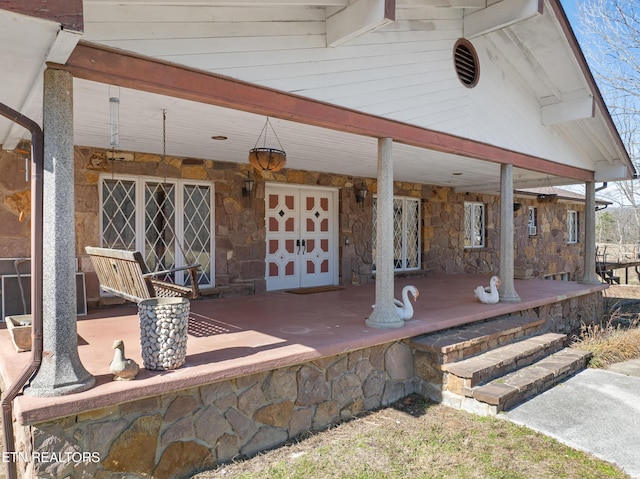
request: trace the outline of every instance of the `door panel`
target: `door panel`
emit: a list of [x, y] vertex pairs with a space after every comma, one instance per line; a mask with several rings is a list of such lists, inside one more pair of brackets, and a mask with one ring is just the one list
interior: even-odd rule
[[301, 287], [307, 287], [332, 284], [332, 274], [330, 262], [331, 216], [331, 207], [332, 193], [323, 191], [301, 190], [301, 203], [305, 207], [301, 213], [303, 230], [301, 231], [302, 249], [301, 259], [303, 263], [301, 274]]
[[300, 247], [299, 230], [298, 191], [291, 189], [284, 189], [268, 188], [266, 195], [267, 210], [266, 208], [267, 242], [266, 273], [268, 290], [295, 288], [299, 286], [299, 258], [298, 251]]
[[333, 236], [335, 231], [333, 214], [335, 191], [320, 189], [271, 186], [266, 189], [266, 220], [267, 234], [266, 277], [268, 290], [316, 286], [333, 284], [335, 275], [334, 244]]

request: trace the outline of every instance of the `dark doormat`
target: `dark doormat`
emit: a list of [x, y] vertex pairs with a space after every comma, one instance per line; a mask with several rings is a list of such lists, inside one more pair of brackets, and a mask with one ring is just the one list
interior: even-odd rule
[[340, 290], [345, 289], [338, 286], [329, 285], [327, 286], [323, 286], [303, 288], [294, 289], [290, 290], [286, 290], [286, 292], [296, 294], [308, 294]]

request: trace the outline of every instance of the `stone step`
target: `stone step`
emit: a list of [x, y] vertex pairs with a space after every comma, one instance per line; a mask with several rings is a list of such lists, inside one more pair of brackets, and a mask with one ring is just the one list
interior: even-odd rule
[[562, 349], [567, 335], [552, 333], [546, 333], [524, 339], [487, 351], [475, 356], [456, 362], [444, 365], [443, 369], [448, 373], [446, 389], [456, 394], [471, 397], [476, 386], [483, 384], [517, 369], [528, 365]]
[[590, 352], [575, 348], [567, 347], [528, 366], [494, 380], [487, 384], [474, 388], [473, 396], [475, 400], [488, 405], [488, 409], [495, 414], [502, 411], [510, 409], [530, 398], [543, 392], [567, 378], [577, 373], [585, 368], [588, 360], [591, 356]]
[[462, 360], [466, 358], [479, 354], [496, 347], [513, 342], [520, 338], [530, 336], [539, 332], [545, 324], [545, 320], [536, 318], [520, 316], [509, 316], [501, 318], [475, 323], [452, 329], [413, 338], [409, 341], [409, 345], [413, 348], [430, 354], [436, 362], [440, 365]]

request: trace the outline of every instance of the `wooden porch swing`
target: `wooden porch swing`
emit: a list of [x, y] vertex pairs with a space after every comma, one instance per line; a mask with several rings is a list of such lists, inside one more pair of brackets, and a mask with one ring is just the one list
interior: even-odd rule
[[[90, 257], [102, 289], [107, 292], [114, 294], [126, 300], [138, 303], [143, 300], [158, 297], [183, 297], [191, 299], [198, 299], [201, 295], [198, 285], [197, 271], [201, 266], [197, 264], [160, 271], [149, 272], [140, 252], [87, 246], [85, 250]], [[190, 278], [190, 286], [184, 286], [160, 280], [158, 276], [172, 273], [178, 271], [188, 271]]]

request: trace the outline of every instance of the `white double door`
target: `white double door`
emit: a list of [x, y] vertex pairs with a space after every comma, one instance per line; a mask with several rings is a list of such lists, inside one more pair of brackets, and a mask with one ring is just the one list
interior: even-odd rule
[[266, 290], [274, 290], [337, 284], [337, 190], [331, 189], [284, 185], [268, 184], [265, 191], [266, 243]]

